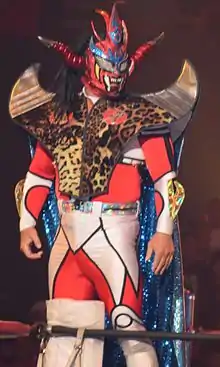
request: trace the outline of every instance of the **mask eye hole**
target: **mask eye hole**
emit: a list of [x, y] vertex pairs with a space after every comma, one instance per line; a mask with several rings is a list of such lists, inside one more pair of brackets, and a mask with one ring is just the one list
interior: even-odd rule
[[120, 65], [120, 72], [125, 72], [128, 68], [129, 64], [128, 60], [123, 61]]
[[95, 58], [97, 63], [101, 69], [111, 72], [114, 72], [114, 65], [109, 61], [101, 57], [96, 56]]

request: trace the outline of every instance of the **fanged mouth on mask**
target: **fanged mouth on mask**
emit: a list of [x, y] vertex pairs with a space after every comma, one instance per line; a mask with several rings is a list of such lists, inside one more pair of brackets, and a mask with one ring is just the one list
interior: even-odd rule
[[107, 92], [111, 92], [116, 91], [120, 92], [124, 83], [124, 78], [119, 77], [117, 78], [106, 75], [104, 75], [104, 82]]
[[125, 73], [122, 74], [110, 72], [101, 68], [100, 67], [96, 62], [95, 65], [95, 76], [97, 80], [98, 83], [104, 87], [106, 92], [115, 95], [121, 92], [125, 85], [127, 77], [127, 74]]

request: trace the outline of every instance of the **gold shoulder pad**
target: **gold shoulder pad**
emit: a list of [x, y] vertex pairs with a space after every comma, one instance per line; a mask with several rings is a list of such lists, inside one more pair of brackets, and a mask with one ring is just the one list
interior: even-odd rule
[[185, 60], [180, 74], [177, 80], [169, 87], [161, 91], [155, 93], [147, 94], [143, 95], [144, 98], [148, 100], [171, 113], [177, 120], [193, 109], [198, 99], [199, 95], [199, 83], [196, 71], [192, 65], [188, 60]]
[[49, 93], [42, 88], [41, 87], [38, 80], [38, 76], [40, 67], [40, 64], [34, 64], [27, 69], [20, 77], [15, 84], [13, 88], [10, 96], [9, 105], [9, 112], [11, 117], [15, 118], [40, 106], [48, 102], [53, 99], [54, 93]]

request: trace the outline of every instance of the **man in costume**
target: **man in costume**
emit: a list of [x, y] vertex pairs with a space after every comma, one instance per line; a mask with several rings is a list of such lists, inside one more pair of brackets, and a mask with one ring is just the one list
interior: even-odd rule
[[[148, 280], [152, 295], [163, 289], [151, 279], [175, 278], [172, 267], [175, 247], [172, 235], [177, 215], [184, 198], [184, 189], [176, 179], [179, 154], [175, 153], [175, 143], [181, 143], [186, 126], [191, 119], [198, 94], [198, 85], [195, 73], [191, 65], [186, 61], [181, 75], [174, 85], [162, 92], [145, 96], [129, 95], [125, 93], [126, 82], [140, 60], [156, 43], [161, 37], [143, 45], [130, 57], [127, 52], [128, 34], [125, 22], [121, 20], [114, 4], [111, 15], [102, 10], [96, 11], [104, 17], [106, 25], [105, 38], [98, 35], [92, 22], [93, 36], [82, 54], [75, 54], [63, 43], [39, 38], [44, 44], [63, 54], [67, 66], [64, 86], [55, 92], [47, 92], [39, 85], [36, 66], [29, 68], [17, 82], [12, 92], [10, 102], [10, 113], [13, 119], [38, 142], [22, 190], [20, 213], [21, 249], [29, 259], [39, 259], [42, 255], [41, 244], [35, 227], [44, 205], [54, 187], [59, 216], [59, 221], [51, 252], [49, 264], [49, 279], [50, 299], [47, 303], [47, 321], [49, 325], [75, 326], [79, 331], [77, 338], [51, 338], [39, 360], [45, 367], [77, 365], [95, 367], [102, 365], [103, 351], [103, 341], [86, 339], [80, 349], [84, 328], [104, 328], [105, 309], [113, 327], [119, 330], [145, 330], [143, 306], [146, 302], [146, 271], [151, 276]], [[125, 339], [120, 342], [128, 367], [144, 366], [149, 367], [158, 367], [158, 360], [153, 345], [147, 340], [142, 341]], [[156, 225], [143, 226], [143, 213], [153, 205], [143, 201], [141, 190], [142, 186], [153, 189], [157, 217], [151, 219]], [[139, 243], [145, 239], [145, 255], [148, 265], [137, 259], [137, 239], [140, 232]], [[81, 74], [83, 87], [80, 93], [74, 93], [70, 75]], [[177, 366], [181, 357], [173, 345], [172, 351]], [[44, 214], [45, 223], [51, 208], [50, 204]], [[17, 185], [16, 196], [20, 195], [21, 185]], [[157, 348], [160, 362], [164, 357]], [[180, 266], [175, 277], [181, 277]], [[184, 300], [180, 290], [179, 301]], [[164, 319], [168, 310], [163, 310]], [[141, 273], [145, 265], [145, 276]]]

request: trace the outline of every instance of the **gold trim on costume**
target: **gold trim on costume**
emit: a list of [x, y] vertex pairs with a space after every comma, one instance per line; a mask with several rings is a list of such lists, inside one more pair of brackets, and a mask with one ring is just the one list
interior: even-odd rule
[[185, 198], [185, 192], [184, 188], [181, 183], [180, 183], [176, 180], [170, 180], [169, 179], [168, 186], [169, 206], [171, 218], [174, 220], [177, 216]]
[[25, 179], [23, 179], [19, 181], [16, 186], [14, 192], [16, 205], [19, 216], [21, 217], [21, 206], [23, 194], [24, 185]]

